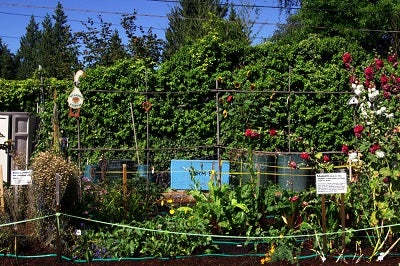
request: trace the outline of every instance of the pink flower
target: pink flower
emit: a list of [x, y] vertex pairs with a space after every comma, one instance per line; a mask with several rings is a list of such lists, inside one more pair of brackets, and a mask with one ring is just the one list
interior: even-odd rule
[[374, 75], [374, 72], [372, 67], [368, 67], [366, 68], [365, 68], [364, 72], [365, 76], [368, 81], [373, 79]]
[[324, 155], [322, 159], [323, 159], [323, 163], [324, 161], [325, 163], [330, 161], [330, 157], [328, 155]]
[[277, 134], [277, 130], [272, 128], [269, 130], [270, 137], [271, 136], [276, 136]]
[[370, 149], [369, 149], [372, 154], [376, 154], [374, 153], [381, 148], [378, 144], [375, 144], [371, 146]]
[[310, 159], [310, 155], [306, 152], [302, 152], [300, 156], [303, 160], [309, 160]]
[[356, 125], [354, 128], [354, 133], [357, 138], [360, 138], [361, 136], [362, 131], [363, 133], [364, 127], [361, 125]]
[[296, 195], [297, 196], [289, 197], [289, 201], [292, 202], [297, 202], [299, 199], [300, 198]]
[[342, 153], [346, 154], [347, 155], [349, 151], [349, 147], [345, 144], [343, 144], [341, 149]]
[[384, 63], [381, 59], [377, 58], [374, 59], [375, 63], [375, 68], [379, 70], [383, 68], [384, 64]]
[[289, 167], [293, 169], [297, 169], [297, 163], [296, 162], [292, 160], [292, 162], [291, 160], [288, 164]]

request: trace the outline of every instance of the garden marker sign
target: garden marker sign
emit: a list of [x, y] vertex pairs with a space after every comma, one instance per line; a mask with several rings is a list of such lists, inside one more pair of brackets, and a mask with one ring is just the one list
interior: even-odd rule
[[346, 173], [319, 173], [321, 174], [316, 174], [316, 186], [317, 194], [336, 194], [347, 193], [347, 178]]
[[342, 249], [345, 249], [345, 217], [344, 198], [344, 194], [347, 193], [347, 176], [345, 172], [339, 173], [322, 173], [316, 174], [316, 186], [317, 194], [321, 194], [321, 202], [322, 220], [323, 242], [323, 252], [327, 254], [327, 248], [326, 227], [326, 205], [325, 194], [341, 194], [340, 203], [341, 201], [340, 208], [341, 224], [343, 232], [342, 239]]
[[11, 171], [11, 185], [28, 185], [32, 184], [32, 170], [15, 170]]

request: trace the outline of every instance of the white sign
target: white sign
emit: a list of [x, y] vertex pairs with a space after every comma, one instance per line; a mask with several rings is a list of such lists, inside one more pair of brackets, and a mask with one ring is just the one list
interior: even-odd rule
[[317, 194], [336, 194], [347, 193], [347, 177], [346, 173], [319, 173], [321, 174], [316, 174], [316, 186]]
[[13, 170], [15, 171], [11, 171], [11, 185], [28, 185], [32, 184], [32, 177], [31, 179], [32, 174], [32, 170]]

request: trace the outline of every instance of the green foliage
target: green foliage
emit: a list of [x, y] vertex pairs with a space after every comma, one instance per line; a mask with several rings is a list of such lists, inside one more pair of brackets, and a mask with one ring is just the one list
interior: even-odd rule
[[79, 206], [77, 215], [87, 217], [91, 219], [113, 223], [117, 223], [123, 221], [131, 222], [134, 221], [143, 221], [155, 214], [156, 208], [155, 204], [160, 196], [160, 189], [153, 184], [154, 183], [147, 184], [145, 179], [140, 178], [128, 179], [126, 195], [123, 194], [124, 189], [122, 185], [122, 180], [109, 183], [104, 182], [98, 183], [94, 183], [89, 180], [84, 179], [82, 186], [83, 186], [81, 206]]
[[89, 230], [83, 230], [82, 235], [78, 236], [74, 248], [73, 257], [80, 259], [86, 259], [88, 262], [94, 258], [110, 258], [135, 257], [139, 256], [164, 257], [186, 256], [198, 253], [204, 253], [211, 243], [211, 238], [206, 236], [196, 236], [196, 234], [205, 234], [207, 230], [205, 221], [184, 211], [177, 211], [174, 214], [149, 220], [142, 223], [135, 223], [134, 227], [123, 227], [112, 230], [103, 230], [96, 232]]

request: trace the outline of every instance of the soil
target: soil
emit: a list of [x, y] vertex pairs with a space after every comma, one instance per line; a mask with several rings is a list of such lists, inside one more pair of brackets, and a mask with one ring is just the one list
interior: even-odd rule
[[[71, 266], [76, 265], [95, 266], [140, 266], [161, 266], [159, 265], [176, 266], [188, 265], [192, 266], [201, 265], [226, 266], [224, 265], [233, 266], [238, 265], [242, 266], [257, 265], [261, 265], [260, 261], [260, 257], [250, 256], [234, 256], [230, 257], [212, 256], [201, 257], [201, 256], [181, 258], [179, 259], [154, 259], [134, 260], [130, 259], [118, 261], [102, 262], [76, 262], [72, 262], [63, 258], [60, 261], [54, 253], [51, 253], [54, 255], [45, 257], [35, 256], [28, 258], [17, 258], [4, 256], [0, 258], [0, 266], [22, 265], [41, 266], [52, 265]], [[292, 264], [289, 262], [282, 261], [278, 262], [271, 262], [264, 264], [271, 266], [283, 266], [298, 265], [305, 266], [328, 265], [332, 264], [339, 265], [368, 265], [372, 266], [376, 265], [383, 266], [387, 266], [400, 265], [400, 256], [391, 255], [389, 254], [381, 261], [374, 260], [370, 261], [366, 259], [360, 260], [359, 262], [351, 256], [346, 256], [346, 260], [338, 260], [336, 256], [327, 256], [326, 261], [323, 263], [320, 257], [310, 256], [303, 256], [307, 259], [301, 259], [298, 264]]]

